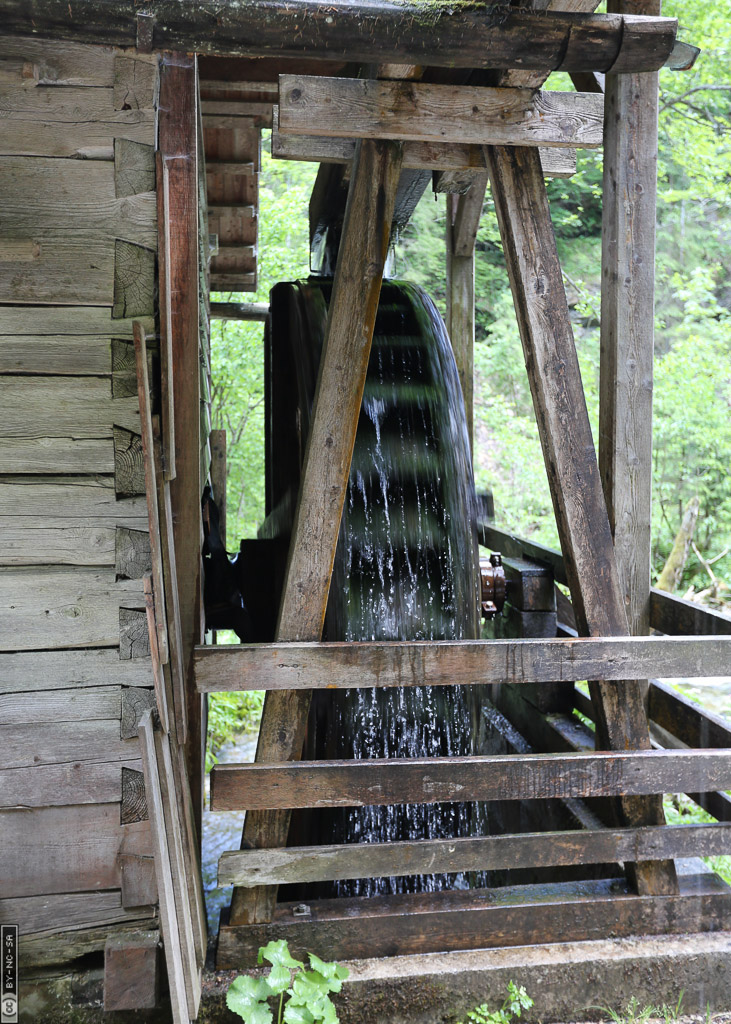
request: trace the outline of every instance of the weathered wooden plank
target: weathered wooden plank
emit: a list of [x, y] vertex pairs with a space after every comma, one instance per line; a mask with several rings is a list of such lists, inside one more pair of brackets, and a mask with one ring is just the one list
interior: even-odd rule
[[601, 674], [608, 681], [648, 675], [677, 678], [702, 674], [721, 675], [728, 669], [731, 639], [704, 637], [582, 637], [578, 638], [463, 641], [403, 641], [351, 643], [287, 643], [228, 646], [221, 648], [202, 646], [195, 650], [195, 678], [199, 692], [222, 692], [263, 689], [303, 690], [325, 688], [359, 688], [366, 687], [518, 683], [522, 684], [592, 679]]
[[[199, 0], [172, 8], [150, 26], [150, 49], [246, 56], [278, 55], [369, 63], [551, 70], [608, 70], [615, 66], [623, 71], [657, 70], [669, 57], [674, 46], [677, 24], [674, 19], [622, 18], [615, 15], [592, 15], [546, 11], [491, 9], [492, 5], [454, 9], [435, 9], [427, 19], [420, 5], [334, 4], [331, 9], [316, 2], [249, 2], [245, 9], [234, 7], [224, 13], [210, 0]], [[37, 0], [31, 11], [21, 0], [6, 0], [5, 31], [15, 34], [33, 34], [42, 24], [47, 35], [129, 47], [137, 44], [137, 25], [133, 3], [123, 0], [100, 11], [93, 0], [81, 0], [69, 10], [63, 0]]]
[[650, 598], [650, 624], [652, 628], [671, 635], [706, 634], [725, 635], [731, 633], [731, 616], [729, 616], [674, 595], [652, 588]]
[[161, 927], [167, 966], [174, 1024], [187, 1024], [192, 1016], [188, 1011], [185, 972], [187, 964], [179, 931], [175, 893], [173, 882], [171, 854], [161, 789], [160, 771], [151, 712], [147, 712], [140, 724], [140, 735], [145, 774], [146, 787], [149, 793], [150, 819], [160, 906]]
[[[20, 965], [26, 967], [36, 967], [51, 966], [69, 962], [88, 953], [103, 951], [109, 934], [109, 925], [97, 927], [81, 928], [59, 933], [48, 932], [33, 936], [20, 936]], [[130, 907], [122, 921], [114, 923], [114, 932], [119, 935], [144, 929], [155, 929], [160, 925], [153, 906]]]
[[123, 527], [118, 527], [115, 532], [115, 573], [118, 578], [133, 579], [141, 579], [151, 569], [151, 538], [148, 532], [143, 530], [133, 530]]
[[294, 956], [305, 956], [308, 949], [318, 948], [322, 957], [341, 959], [376, 957], [600, 939], [612, 936], [671, 934], [723, 930], [730, 926], [731, 898], [727, 887], [713, 876], [683, 876], [680, 896], [656, 898], [633, 895], [621, 878], [495, 889], [314, 901], [307, 905], [309, 913], [303, 916], [300, 903], [280, 903], [271, 924], [242, 927], [222, 926], [219, 934], [217, 967], [240, 969], [241, 963], [251, 962], [261, 945], [272, 939], [286, 939]]
[[147, 806], [144, 776], [143, 771], [122, 766], [122, 800], [120, 810], [120, 823], [124, 825], [149, 820], [149, 814]]
[[15, 59], [35, 65], [38, 70], [38, 84], [49, 85], [113, 87], [114, 53], [111, 49], [97, 46], [91, 47], [84, 44], [29, 37], [12, 37], [5, 34], [0, 41], [0, 57], [4, 59]]
[[156, 106], [159, 84], [157, 60], [141, 59], [135, 54], [117, 54], [114, 59], [113, 103], [116, 110], [139, 110], [152, 109]]
[[[332, 571], [374, 329], [401, 165], [400, 145], [368, 139], [359, 145], [353, 166], [313, 408], [277, 631], [279, 639], [321, 639]], [[261, 760], [284, 760], [300, 757], [311, 695], [295, 690], [266, 695], [256, 755]], [[242, 842], [256, 847], [285, 845], [289, 824], [289, 815], [249, 814], [246, 818]], [[270, 919], [277, 890], [262, 889], [247, 893], [234, 889], [230, 919], [235, 922]]]
[[21, 88], [3, 90], [2, 105], [4, 130], [0, 139], [0, 155], [55, 157], [72, 157], [113, 161], [114, 138], [123, 138], [148, 145], [155, 145], [155, 110], [114, 110], [113, 88], [48, 88], [40, 86], [31, 90]]
[[144, 497], [132, 498], [121, 502], [116, 499], [113, 477], [109, 476], [31, 476], [12, 476], [0, 477], [0, 516], [19, 517], [31, 528], [113, 527], [124, 524], [137, 529], [147, 513]]
[[361, 878], [374, 878], [446, 872], [463, 872], [605, 863], [674, 857], [719, 856], [731, 852], [731, 825], [682, 825], [647, 827], [638, 829], [534, 833], [530, 834], [402, 842], [320, 846], [225, 852], [218, 861], [218, 886], [301, 883]]
[[120, 427], [115, 424], [112, 428], [113, 442], [115, 492], [118, 498], [140, 495], [145, 493], [145, 484], [141, 437], [139, 433]]
[[[630, 629], [633, 634], [647, 635], [649, 627], [653, 452], [652, 431], [652, 403], [654, 343], [655, 227], [656, 214], [659, 80], [657, 75], [611, 75], [605, 81], [605, 107], [602, 252], [602, 297], [598, 458]], [[647, 14], [660, 15], [661, 0], [653, 0], [643, 5]], [[610, 5], [616, 13], [625, 13], [626, 5], [620, 0]], [[637, 682], [646, 697], [648, 684], [646, 680]]]
[[0, 575], [0, 650], [14, 651], [80, 646], [119, 646], [119, 606], [144, 606], [141, 581], [115, 581], [113, 571], [105, 572], [85, 567], [74, 568], [9, 568]]
[[352, 761], [289, 762], [270, 767], [257, 763], [246, 765], [215, 765], [211, 772], [211, 810], [356, 806], [463, 801], [570, 799], [603, 796], [634, 796], [673, 792], [722, 790], [731, 787], [731, 751], [644, 750], [628, 752], [545, 754], [451, 758], [371, 759]]
[[[20, 929], [26, 937], [68, 932], [102, 925], [108, 927], [119, 922], [132, 922], [143, 918], [152, 919], [153, 908], [149, 907], [128, 910], [122, 907], [119, 888], [108, 892], [86, 892], [28, 896], [0, 899], [0, 922], [23, 922], [25, 926]], [[60, 957], [61, 963], [68, 957]]]
[[[132, 849], [131, 841], [138, 852], [148, 853], [152, 842], [146, 822], [127, 826], [120, 825], [120, 804], [87, 805], [2, 811], [0, 817], [4, 841], [0, 850], [0, 890], [15, 897], [42, 895], [46, 893], [87, 892], [91, 890], [116, 889], [120, 888], [120, 874], [117, 856], [124, 837], [126, 850]], [[28, 920], [23, 931], [43, 930]]]
[[[495, 84], [500, 86], [518, 88], [540, 88], [548, 77], [546, 71], [526, 71], [516, 68], [501, 71]], [[537, 11], [556, 11], [584, 13], [593, 13], [599, 5], [599, 0], [531, 0], [528, 6]]]
[[147, 613], [146, 609], [120, 607], [118, 616], [119, 626], [119, 656], [121, 660], [149, 657], [151, 653], [151, 646], [147, 623]]
[[12, 438], [45, 438], [62, 437], [100, 439], [112, 438], [112, 429], [114, 425], [139, 434], [140, 426], [137, 398], [112, 399], [111, 381], [109, 377], [18, 377], [7, 377], [2, 382], [3, 400], [0, 410], [0, 436]]
[[[485, 147], [491, 185], [505, 254], [562, 549], [579, 632], [588, 635], [625, 635], [628, 631], [628, 622], [596, 456], [543, 177], [538, 156], [528, 148]], [[650, 742], [641, 688], [629, 682], [619, 689], [594, 680], [589, 685], [596, 712], [597, 745], [612, 749], [649, 748]], [[631, 868], [641, 892], [677, 892], [674, 867], [665, 861]], [[633, 825], [664, 824], [661, 800], [654, 799], [622, 802], [620, 822]]]
[[111, 361], [111, 337], [38, 336], [20, 335], [16, 336], [0, 336], [0, 374], [25, 373], [60, 375], [102, 375], [110, 371]]
[[81, 473], [85, 470], [91, 473], [102, 473], [114, 471], [114, 451], [112, 442], [109, 438], [40, 437], [36, 438], [0, 438], [0, 473], [14, 474]]
[[76, 235], [108, 241], [118, 238], [154, 249], [157, 243], [156, 214], [154, 183], [148, 193], [117, 198], [115, 186], [115, 168], [113, 163], [95, 160], [64, 160], [1, 156], [0, 161], [0, 193], [3, 197], [2, 234], [11, 238], [31, 238], [43, 247], [45, 240], [57, 235]]
[[5, 768], [20, 768], [35, 765], [90, 761], [132, 761], [139, 757], [139, 748], [135, 740], [121, 740], [120, 735], [120, 725], [119, 718], [108, 720], [19, 725], [15, 726], [0, 726], [3, 745], [0, 755], [0, 767]]
[[110, 935], [105, 946], [104, 963], [104, 1011], [154, 1009], [158, 1000], [159, 978], [158, 960], [159, 932], [146, 932], [119, 937]]
[[[0, 337], [7, 338], [54, 336], [61, 338], [71, 335], [70, 343], [75, 343], [78, 338], [98, 337], [131, 339], [133, 334], [133, 319], [112, 319], [111, 310], [94, 306], [59, 307], [55, 308], [42, 307], [32, 308], [0, 305]], [[145, 330], [151, 334], [155, 331], [154, 317], [140, 318]], [[32, 365], [27, 367], [27, 373], [43, 372]], [[109, 362], [105, 359], [103, 372], [109, 372]], [[20, 367], [11, 372], [22, 372]]]
[[536, 92], [530, 90], [441, 85], [408, 82], [282, 75], [280, 81], [279, 128], [286, 133], [457, 143], [582, 148], [598, 148], [602, 143], [603, 99], [593, 94]]
[[77, 761], [56, 765], [35, 765], [31, 767], [3, 769], [0, 773], [0, 808], [5, 810], [88, 804], [112, 804], [119, 805], [122, 801], [122, 768], [141, 771], [141, 760], [131, 760], [124, 762], [92, 762]]
[[47, 237], [42, 243], [27, 239], [32, 248], [30, 259], [19, 253], [0, 254], [0, 302], [27, 304], [49, 303], [110, 305], [113, 297], [114, 247], [112, 242], [93, 236], [80, 235]]
[[[22, 724], [82, 721], [119, 718], [121, 703], [121, 687], [101, 686], [85, 688], [81, 690], [53, 690], [45, 693], [37, 691], [31, 699], [24, 693], [7, 694], [0, 696], [0, 720], [4, 726]], [[144, 692], [150, 692], [144, 688]]]
[[[349, 163], [354, 157], [356, 142], [355, 138], [283, 134], [278, 127], [278, 111], [275, 107], [271, 141], [272, 155], [275, 159], [300, 160], [324, 163]], [[408, 141], [403, 144], [403, 168], [408, 169], [420, 169], [450, 171], [486, 171], [482, 146], [458, 143], [424, 142]], [[561, 147], [539, 148], [544, 174], [548, 177], [570, 177], [576, 172], [576, 151]]]
[[698, 705], [662, 682], [654, 679], [650, 686], [648, 714], [652, 721], [661, 726], [682, 742], [692, 748], [701, 747], [731, 747], [731, 725], [722, 717], [702, 708]]
[[154, 866], [154, 858], [151, 851], [149, 855], [119, 853], [118, 858], [120, 864], [121, 880], [122, 905], [126, 908], [150, 905], [155, 906], [158, 902], [158, 892]]
[[120, 662], [117, 649], [95, 649], [46, 651], [0, 654], [0, 693], [21, 693], [59, 689], [64, 690], [104, 686], [115, 686], [124, 685], [153, 687], [152, 668], [149, 659]]

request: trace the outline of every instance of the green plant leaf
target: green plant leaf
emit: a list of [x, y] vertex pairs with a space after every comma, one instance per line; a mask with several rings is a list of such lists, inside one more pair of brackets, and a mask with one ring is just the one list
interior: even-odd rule
[[284, 1024], [315, 1024], [316, 1019], [306, 1006], [295, 1004], [290, 1000], [285, 1007], [283, 1017]]
[[274, 994], [280, 994], [286, 990], [290, 985], [291, 981], [291, 970], [279, 963], [275, 963], [272, 967], [267, 978], [269, 986]]
[[348, 969], [334, 962], [325, 962], [312, 953], [308, 953], [308, 955], [312, 969], [321, 976], [329, 991], [338, 992], [342, 989], [342, 982], [348, 977], [349, 973]]
[[290, 954], [286, 940], [272, 940], [267, 945], [260, 948], [257, 961], [261, 964], [265, 960], [274, 965], [292, 969], [303, 969], [304, 965], [301, 961], [294, 959]]
[[273, 1014], [265, 1000], [272, 994], [266, 979], [247, 976], [239, 976], [232, 982], [227, 991], [226, 1000], [228, 1008], [242, 1017], [246, 1024], [272, 1024]]

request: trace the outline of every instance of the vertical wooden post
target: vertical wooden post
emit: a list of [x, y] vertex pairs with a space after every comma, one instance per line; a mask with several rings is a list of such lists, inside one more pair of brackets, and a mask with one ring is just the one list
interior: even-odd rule
[[[401, 164], [401, 147], [398, 143], [366, 140], [356, 148], [330, 305], [285, 580], [277, 634], [277, 640], [321, 640], [332, 571], [369, 358]], [[256, 755], [258, 761], [274, 762], [300, 758], [310, 700], [309, 691], [269, 691], [266, 696]], [[285, 846], [291, 817], [289, 811], [249, 811], [246, 816], [241, 848]], [[234, 889], [229, 922], [235, 925], [271, 920], [276, 898], [276, 886]]]
[[[656, 185], [657, 160], [658, 74], [606, 75], [605, 90], [601, 336], [599, 464], [613, 535], [620, 581], [632, 634], [641, 635], [649, 633], [651, 534], [652, 426]], [[661, 14], [661, 0], [609, 0], [609, 12], [625, 14]], [[649, 685], [645, 680], [640, 684], [646, 700]]]
[[167, 277], [172, 355], [172, 376], [175, 458], [175, 478], [170, 481], [170, 492], [175, 529], [175, 552], [178, 571], [183, 662], [188, 698], [186, 758], [197, 825], [200, 833], [203, 794], [205, 735], [205, 718], [202, 701], [192, 681], [192, 656], [194, 644], [202, 642], [200, 588], [201, 584], [200, 509], [201, 490], [199, 448], [200, 373], [199, 360], [198, 189], [197, 166], [196, 58], [181, 54], [166, 57], [161, 74], [159, 144], [166, 171], [169, 220], [165, 234], [165, 225], [157, 225], [162, 239], [169, 244]]
[[473, 357], [475, 326], [474, 256], [476, 235], [482, 210], [487, 182], [487, 175], [478, 175], [467, 193], [463, 195], [446, 194], [446, 261], [447, 329], [453, 348], [464, 399], [470, 446], [473, 447]]
[[[625, 635], [629, 628], [591, 431], [539, 155], [529, 148], [486, 147], [486, 158], [512, 290], [566, 568], [580, 633], [598, 636]], [[633, 748], [648, 749], [650, 744], [646, 715], [639, 687], [631, 681], [621, 686], [592, 682], [591, 691], [596, 713], [597, 745], [617, 750]], [[678, 891], [673, 862], [652, 862], [635, 865], [635, 881], [641, 893]], [[664, 824], [661, 798], [621, 798], [621, 817], [629, 824]]]

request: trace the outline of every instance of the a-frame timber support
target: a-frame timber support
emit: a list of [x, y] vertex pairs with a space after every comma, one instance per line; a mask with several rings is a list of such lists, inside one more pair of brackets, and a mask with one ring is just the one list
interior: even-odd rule
[[[355, 155], [313, 409], [313, 418], [306, 451], [277, 632], [279, 640], [321, 640], [338, 535], [369, 358], [401, 164], [401, 148], [398, 143], [366, 140], [359, 145]], [[267, 692], [256, 754], [257, 761], [274, 762], [300, 758], [311, 695], [306, 691]], [[290, 816], [288, 811], [248, 812], [241, 846], [261, 848], [286, 845]], [[234, 889], [229, 923], [233, 925], [272, 920], [277, 887], [263, 887], [250, 890]]]
[[[490, 181], [503, 243], [548, 478], [575, 612], [580, 632], [589, 636], [627, 635], [628, 625], [608, 516], [602, 488], [539, 156], [527, 148], [489, 147], [486, 152]], [[593, 680], [589, 687], [596, 714], [597, 743], [611, 750], [650, 749], [650, 739], [641, 688], [633, 681], [620, 688]], [[675, 869], [668, 861], [635, 866], [637, 888], [642, 893], [677, 892]], [[660, 799], [621, 799], [621, 820], [627, 824], [640, 825], [665, 823]]]

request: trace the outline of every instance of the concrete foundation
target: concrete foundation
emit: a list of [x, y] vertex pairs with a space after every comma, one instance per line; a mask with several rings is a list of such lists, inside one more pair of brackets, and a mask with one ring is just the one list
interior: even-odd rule
[[[535, 1004], [521, 1019], [530, 1022], [597, 1020], [608, 1015], [607, 1010], [621, 1011], [634, 999], [638, 1006], [676, 1006], [682, 992], [682, 1013], [697, 1015], [699, 1020], [731, 1011], [731, 932], [664, 937], [609, 940], [348, 962], [351, 977], [335, 1000], [342, 1024], [450, 1024], [465, 1019], [466, 1012], [484, 1002], [493, 1010], [502, 1003], [510, 980], [525, 987]], [[164, 1004], [157, 1011], [105, 1014], [102, 1008], [102, 970], [95, 969], [75, 973], [63, 972], [26, 975], [22, 986], [20, 1020], [25, 1024], [126, 1024], [133, 1021], [166, 1024], [171, 1020], [169, 1006]], [[225, 993], [236, 972], [207, 972], [204, 976], [204, 993], [199, 1020], [203, 1024], [231, 1024], [240, 1020], [225, 1008]]]

